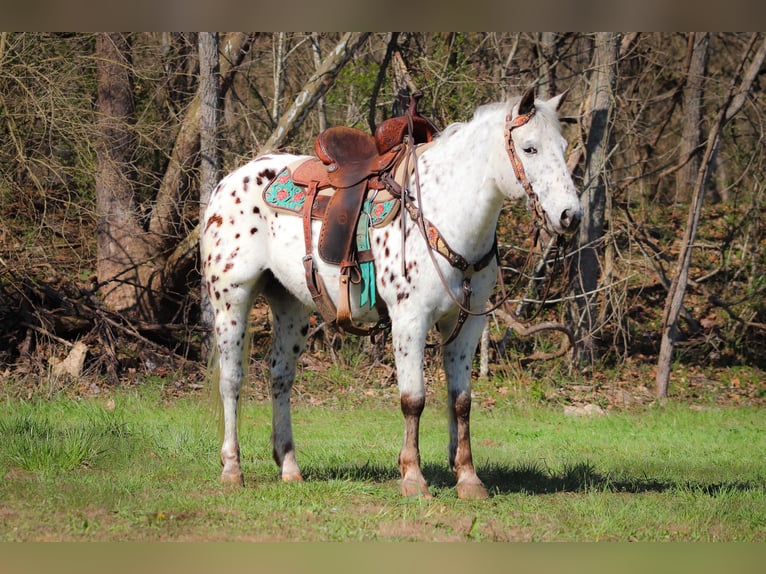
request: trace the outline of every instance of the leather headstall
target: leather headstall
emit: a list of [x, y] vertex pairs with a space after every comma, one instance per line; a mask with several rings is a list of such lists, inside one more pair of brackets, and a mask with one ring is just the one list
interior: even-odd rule
[[545, 214], [539, 202], [539, 199], [527, 177], [522, 163], [516, 151], [512, 137], [512, 131], [515, 129], [525, 125], [533, 118], [537, 109], [533, 107], [528, 113], [512, 117], [512, 111], [506, 116], [506, 139], [505, 144], [507, 153], [511, 162], [516, 177], [522, 186], [528, 197], [531, 211], [532, 210], [535, 223], [545, 226]]

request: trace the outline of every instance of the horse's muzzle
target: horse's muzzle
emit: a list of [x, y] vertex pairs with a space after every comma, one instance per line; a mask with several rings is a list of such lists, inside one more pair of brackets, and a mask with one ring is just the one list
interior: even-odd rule
[[573, 210], [575, 209], [564, 209], [561, 214], [559, 221], [559, 228], [566, 234], [572, 234], [578, 227], [582, 218], [582, 209]]

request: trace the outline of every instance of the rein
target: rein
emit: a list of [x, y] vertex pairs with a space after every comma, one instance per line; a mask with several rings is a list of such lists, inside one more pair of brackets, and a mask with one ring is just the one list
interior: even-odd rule
[[[457, 321], [450, 334], [443, 344], [447, 345], [455, 339], [469, 316], [486, 316], [501, 307], [511, 295], [509, 290], [499, 301], [485, 310], [475, 312], [470, 309], [470, 301], [472, 293], [471, 280], [473, 274], [482, 270], [494, 259], [499, 260], [497, 240], [496, 235], [491, 249], [477, 262], [469, 264], [465, 258], [451, 249], [441, 235], [436, 227], [427, 221], [418, 207], [407, 202], [408, 191], [391, 180], [385, 180], [393, 193], [398, 193], [403, 206], [416, 223], [428, 247], [427, 251], [439, 278], [447, 293], [459, 310]], [[529, 206], [533, 213], [533, 222], [536, 229], [540, 221], [544, 225], [545, 215], [538, 198], [526, 176], [523, 165], [516, 152], [512, 138], [512, 130], [527, 124], [536, 113], [534, 106], [528, 113], [512, 118], [512, 110], [506, 118], [505, 131], [505, 146], [517, 179], [527, 194]], [[437, 263], [434, 251], [442, 255], [455, 268], [463, 272], [462, 302], [454, 295]], [[417, 156], [415, 146], [410, 146], [407, 161], [412, 158], [417, 204], [422, 205]], [[413, 127], [411, 117], [408, 113], [408, 127], [410, 139], [412, 139]], [[403, 234], [406, 226], [402, 225]]]

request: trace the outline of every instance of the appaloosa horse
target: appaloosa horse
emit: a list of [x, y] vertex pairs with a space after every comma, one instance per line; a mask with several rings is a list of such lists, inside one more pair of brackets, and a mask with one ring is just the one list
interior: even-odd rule
[[[408, 204], [384, 225], [368, 227], [368, 240], [374, 266], [374, 288], [377, 304], [360, 304], [360, 285], [351, 285], [351, 309], [356, 322], [371, 324], [388, 312], [401, 406], [405, 422], [403, 445], [399, 454], [402, 495], [430, 496], [421, 468], [418, 442], [419, 422], [425, 403], [423, 364], [426, 334], [435, 325], [443, 341], [443, 366], [447, 381], [449, 424], [449, 464], [456, 475], [458, 497], [470, 499], [488, 497], [472, 461], [469, 426], [471, 403], [471, 364], [485, 319], [481, 314], [497, 280], [496, 227], [503, 199], [526, 200], [534, 217], [554, 235], [574, 232], [583, 212], [565, 162], [566, 143], [560, 131], [557, 112], [562, 95], [541, 102], [529, 91], [522, 97], [477, 108], [472, 121], [450, 125], [418, 155], [416, 171], [400, 184]], [[296, 373], [296, 361], [304, 348], [314, 304], [306, 281], [303, 219], [275, 207], [266, 198], [281, 173], [309, 157], [275, 153], [259, 157], [225, 177], [213, 192], [202, 223], [201, 250], [203, 275], [215, 314], [216, 360], [224, 417], [224, 435], [221, 449], [222, 483], [244, 484], [237, 431], [237, 403], [248, 360], [244, 353], [249, 311], [257, 294], [264, 294], [273, 315], [273, 346], [270, 357], [273, 455], [283, 481], [303, 480], [295, 455], [289, 398]], [[339, 266], [325, 263], [316, 251], [322, 221], [312, 222], [313, 262], [333, 301], [339, 300]]]

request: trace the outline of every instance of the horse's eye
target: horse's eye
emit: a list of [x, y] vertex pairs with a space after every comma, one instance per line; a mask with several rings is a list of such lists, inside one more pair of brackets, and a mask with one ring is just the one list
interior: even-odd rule
[[535, 147], [530, 146], [530, 147], [523, 148], [524, 153], [528, 154], [529, 155], [535, 155], [537, 152], [537, 148]]

